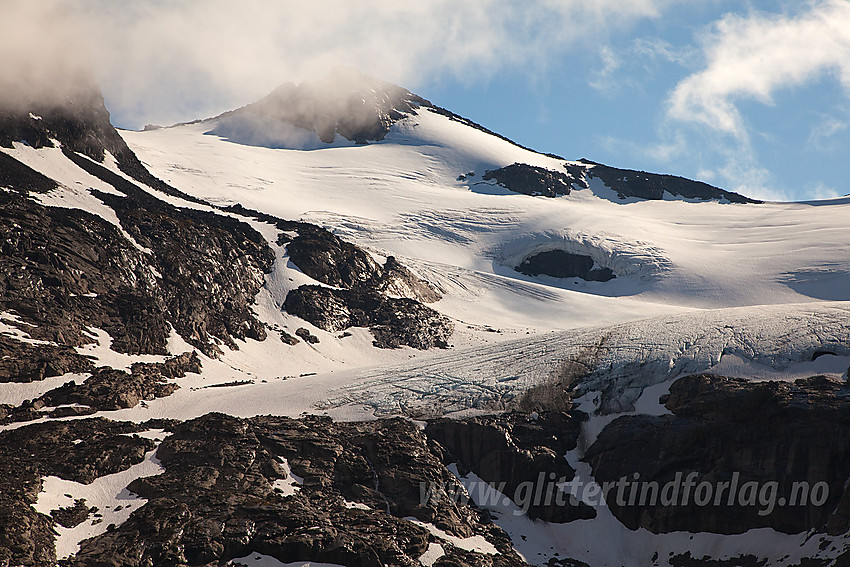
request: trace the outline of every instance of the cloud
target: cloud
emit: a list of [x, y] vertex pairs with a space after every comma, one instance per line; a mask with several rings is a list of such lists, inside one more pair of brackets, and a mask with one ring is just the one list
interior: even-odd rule
[[813, 199], [833, 199], [841, 197], [842, 193], [838, 191], [835, 187], [829, 186], [821, 182], [817, 182], [807, 188], [807, 192], [811, 197]]
[[794, 16], [755, 13], [748, 16], [729, 15], [720, 20], [703, 40], [706, 68], [686, 78], [677, 85], [670, 98], [669, 117], [676, 120], [698, 124], [746, 141], [748, 135], [747, 126], [736, 104], [741, 100], [750, 99], [771, 105], [775, 91], [802, 85], [827, 74], [834, 75], [850, 93], [850, 3], [845, 0], [826, 0], [807, 4], [809, 8]]
[[[678, 81], [665, 103], [665, 115], [659, 126], [659, 143], [641, 150], [647, 158], [679, 164], [687, 163], [689, 168], [723, 187], [754, 197], [769, 200], [781, 200], [790, 197], [789, 192], [779, 186], [776, 174], [762, 165], [757, 147], [775, 148], [779, 142], [768, 132], [758, 132], [741, 107], [752, 102], [772, 106], [777, 95], [824, 80], [837, 82], [838, 92], [850, 97], [850, 3], [846, 0], [810, 0], [791, 13], [750, 12], [744, 15], [729, 14], [719, 19], [697, 38], [697, 50], [687, 52], [686, 59], [676, 62], [692, 67], [701, 57], [701, 68]], [[813, 119], [807, 146], [820, 151], [832, 144], [846, 126], [843, 120], [812, 114]], [[662, 44], [648, 46], [649, 52], [663, 56], [673, 53]]]
[[839, 134], [848, 130], [850, 126], [847, 120], [828, 115], [822, 115], [817, 123], [812, 126], [808, 140], [808, 147], [820, 152], [829, 152], [844, 149], [837, 138]]
[[622, 29], [641, 19], [658, 17], [673, 0], [638, 0], [626, 3], [616, 0], [530, 0], [521, 3], [510, 0], [399, 2], [395, 0], [315, 0], [308, 2], [289, 0], [200, 0], [131, 2], [127, 0], [64, 0], [65, 4], [83, 23], [85, 34], [97, 46], [92, 55], [111, 110], [133, 126], [144, 120], [166, 121], [192, 118], [256, 100], [283, 82], [318, 78], [338, 66], [351, 66], [378, 77], [412, 88], [446, 77], [483, 81], [499, 73], [522, 73], [527, 78], [544, 75], [550, 64], [570, 49], [595, 49], [610, 31]]
[[599, 55], [602, 63], [601, 67], [594, 71], [588, 84], [593, 88], [603, 93], [612, 93], [618, 90], [622, 85], [622, 74], [619, 72], [623, 64], [622, 59], [613, 49], [607, 46], [603, 46], [600, 50]]
[[46, 103], [58, 101], [67, 96], [82, 82], [91, 81], [90, 51], [85, 37], [79, 34], [72, 17], [56, 0], [27, 1], [0, 0], [0, 105], [14, 108], [27, 105], [34, 101]]

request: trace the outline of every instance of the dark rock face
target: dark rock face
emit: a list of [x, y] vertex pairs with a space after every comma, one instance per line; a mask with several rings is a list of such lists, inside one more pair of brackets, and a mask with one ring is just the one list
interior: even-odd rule
[[78, 404], [90, 407], [99, 411], [107, 411], [135, 407], [140, 401], [166, 397], [179, 388], [177, 384], [165, 380], [169, 378], [180, 378], [185, 376], [187, 372], [200, 373], [201, 367], [197, 354], [193, 352], [174, 357], [163, 363], [134, 363], [129, 374], [122, 371], [109, 368], [100, 368], [80, 385], [66, 385], [48, 392], [41, 398], [47, 406]]
[[[179, 388], [178, 384], [166, 381], [170, 378], [183, 378], [187, 372], [199, 373], [201, 369], [200, 361], [196, 353], [192, 352], [173, 357], [164, 363], [136, 363], [132, 365], [130, 373], [106, 367], [97, 368], [81, 385], [71, 381], [15, 408], [6, 407], [0, 423], [28, 421], [47, 416], [56, 418], [78, 415], [88, 415], [97, 411], [108, 411], [135, 407], [143, 400], [149, 400], [168, 396]], [[41, 409], [67, 405], [75, 405], [83, 407], [65, 407], [49, 411]]]
[[290, 261], [306, 274], [316, 280], [329, 285], [348, 289], [364, 287], [380, 292], [409, 298], [425, 302], [433, 302], [439, 300], [441, 296], [426, 282], [418, 278], [391, 256], [387, 258], [384, 266], [379, 265], [366, 251], [339, 238], [325, 229], [304, 223], [289, 223], [280, 220], [277, 225], [284, 230], [297, 230], [299, 235], [285, 242]]
[[404, 345], [425, 349], [434, 347], [445, 348], [453, 331], [453, 324], [434, 310], [419, 303], [437, 301], [442, 297], [431, 285], [417, 277], [390, 255], [382, 267], [364, 250], [339, 238], [323, 228], [307, 223], [284, 220], [236, 205], [225, 210], [273, 224], [282, 231], [277, 244], [286, 245], [290, 261], [307, 275], [321, 282], [341, 289], [304, 285], [289, 292], [284, 303], [284, 309], [322, 329], [333, 332], [356, 326], [369, 327], [375, 337], [374, 345], [382, 348], [394, 348]]
[[318, 227], [297, 225], [298, 235], [286, 243], [289, 260], [303, 272], [314, 279], [329, 285], [346, 288], [364, 284], [378, 277], [381, 272], [381, 267], [368, 253], [356, 246], [340, 239], [331, 233]]
[[85, 499], [79, 499], [75, 501], [73, 506], [65, 507], [61, 507], [55, 510], [51, 511], [51, 516], [57, 524], [67, 528], [73, 528], [84, 522], [88, 517], [92, 510], [86, 506]]
[[[475, 509], [446, 500], [421, 502], [420, 483], [447, 485], [456, 482], [432, 451], [429, 443], [417, 426], [399, 419], [366, 423], [339, 424], [320, 418], [291, 419], [270, 417], [242, 420], [218, 414], [211, 414], [176, 426], [174, 434], [162, 443], [156, 454], [167, 470], [161, 475], [137, 480], [128, 487], [149, 502], [132, 513], [128, 521], [105, 534], [84, 542], [72, 565], [193, 565], [218, 564], [256, 552], [269, 555], [283, 562], [318, 561], [351, 566], [414, 565], [434, 539], [426, 530], [401, 518], [413, 516], [459, 537], [482, 534], [498, 548], [501, 555], [491, 556], [463, 552], [444, 542], [447, 564], [463, 566], [524, 564], [510, 548], [508, 537]], [[292, 495], [284, 495], [274, 484], [289, 477], [282, 459], [286, 459], [293, 473], [304, 480]], [[358, 508], [345, 502], [358, 502]]]
[[[126, 197], [98, 194], [118, 215], [123, 227], [142, 245], [153, 250], [153, 258], [129, 242], [112, 224], [82, 210], [46, 207], [26, 198], [29, 177], [18, 178], [14, 183], [23, 193], [3, 192], [0, 196], [0, 279], [0, 284], [6, 291], [0, 300], [0, 310], [15, 312], [34, 327], [25, 329], [33, 338], [77, 347], [92, 340], [82, 332], [86, 326], [101, 327], [111, 335], [113, 350], [130, 353], [164, 354], [170, 321], [185, 339], [209, 355], [218, 350], [208, 337], [214, 336], [230, 347], [236, 346], [231, 337], [265, 339], [265, 332], [248, 307], [263, 284], [263, 274], [271, 268], [274, 255], [260, 235], [240, 221], [220, 215], [170, 206], [86, 158], [66, 151], [66, 156], [84, 169], [126, 193]], [[22, 369], [23, 377], [10, 380], [28, 380], [35, 371]]]
[[56, 182], [29, 167], [8, 155], [4, 153], [0, 152], [0, 187], [18, 190], [24, 193], [30, 192], [41, 193], [46, 193], [56, 188], [57, 186]]
[[329, 332], [344, 330], [353, 327], [369, 327], [375, 337], [374, 345], [383, 348], [395, 348], [401, 346], [409, 346], [419, 349], [426, 349], [434, 347], [446, 348], [453, 329], [452, 323], [442, 315], [414, 300], [405, 298], [390, 298], [371, 290], [360, 288], [340, 290], [321, 286], [305, 285], [289, 292], [284, 303], [285, 311], [300, 317]]
[[718, 199], [724, 199], [734, 203], [757, 203], [761, 201], [754, 200], [733, 192], [723, 190], [702, 182], [691, 180], [677, 176], [614, 168], [583, 159], [581, 162], [591, 167], [586, 168], [587, 177], [601, 179], [606, 185], [617, 192], [620, 199], [634, 197], [650, 200], [663, 200], [665, 191], [675, 196], [705, 200]]
[[[54, 147], [53, 138], [61, 143], [63, 150], [84, 155], [101, 164], [107, 151], [114, 156], [122, 172], [137, 180], [165, 193], [193, 201], [197, 200], [173, 188], [155, 177], [143, 166], [112, 125], [99, 88], [90, 81], [84, 79], [66, 96], [50, 102], [35, 102], [24, 108], [0, 108], [0, 147], [12, 147], [14, 142], [23, 142], [34, 148]], [[2, 155], [0, 159], [0, 164], [8, 165], [8, 156]], [[0, 187], [3, 183], [4, 173], [0, 173]]]
[[0, 309], [11, 310], [37, 326], [31, 334], [34, 338], [75, 346], [92, 341], [81, 334], [85, 325], [104, 328], [113, 339], [112, 348], [124, 353], [164, 354], [170, 322], [186, 340], [209, 355], [219, 350], [210, 337], [234, 349], [234, 338], [265, 338], [264, 329], [248, 309], [273, 261], [273, 253], [259, 234], [240, 221], [221, 215], [173, 207], [98, 164], [110, 152], [124, 173], [156, 190], [192, 201], [197, 201], [153, 177], [139, 161], [112, 126], [99, 91], [84, 79], [66, 96], [47, 103], [34, 103], [25, 108], [0, 108], [0, 145], [8, 147], [19, 141], [36, 148], [53, 146], [52, 138], [59, 141], [66, 157], [84, 170], [115, 187], [127, 197], [96, 194], [117, 213], [123, 229], [152, 251], [153, 258], [129, 242], [115, 227], [100, 218], [80, 210], [44, 207], [25, 197], [31, 192], [47, 192], [57, 184], [3, 153], [0, 183], [17, 191], [0, 194], [0, 235], [3, 239], [0, 259], [5, 292]]
[[307, 275], [321, 282], [341, 289], [304, 285], [289, 292], [284, 303], [284, 309], [322, 329], [332, 332], [355, 326], [369, 327], [375, 336], [374, 345], [383, 348], [394, 348], [404, 345], [422, 349], [435, 347], [446, 348], [454, 327], [449, 320], [421, 303], [439, 300], [441, 296], [426, 282], [417, 277], [390, 255], [382, 267], [364, 250], [339, 238], [323, 228], [306, 223], [284, 220], [234, 205], [226, 210], [274, 224], [282, 231], [278, 243], [286, 246], [290, 261]]
[[42, 380], [48, 377], [59, 376], [70, 372], [81, 373], [90, 370], [93, 366], [90, 360], [76, 352], [73, 348], [62, 345], [33, 345], [5, 337], [0, 335], [0, 383], [9, 382], [30, 382]]
[[[186, 340], [208, 354], [216, 351], [207, 336], [216, 336], [229, 346], [236, 346], [231, 337], [264, 339], [264, 331], [247, 306], [263, 284], [263, 273], [271, 268], [273, 252], [247, 225], [213, 214], [176, 209], [152, 198], [140, 198], [141, 190], [134, 197], [101, 196], [114, 207], [127, 231], [141, 244], [154, 250], [156, 259], [150, 258], [125, 239], [112, 225], [84, 211], [48, 208], [8, 193], [0, 194], [2, 248], [3, 279], [8, 292], [2, 299], [2, 309], [15, 311], [38, 327], [29, 333], [35, 338], [75, 345], [91, 342], [81, 334], [84, 326], [100, 326], [113, 337], [112, 349], [132, 353], [164, 354], [169, 320]], [[90, 161], [73, 156], [91, 170], [121, 185]]]
[[90, 161], [72, 154], [66, 154], [77, 165], [123, 192], [126, 197], [97, 193], [98, 198], [115, 210], [123, 226], [139, 244], [152, 250], [156, 267], [162, 277], [159, 292], [170, 320], [182, 338], [208, 355], [215, 355], [219, 349], [209, 338], [215, 337], [232, 349], [238, 348], [233, 338], [262, 340], [266, 338], [265, 330], [248, 307], [264, 283], [264, 274], [270, 271], [274, 261], [274, 254], [260, 234], [239, 220], [209, 212], [174, 207], [150, 195], [131, 183]]
[[705, 183], [675, 176], [614, 168], [583, 159], [577, 163], [564, 163], [565, 172], [548, 170], [544, 168], [518, 163], [499, 169], [485, 172], [483, 180], [494, 180], [500, 185], [514, 192], [535, 196], [555, 197], [569, 194], [573, 185], [587, 189], [589, 179], [598, 178], [607, 186], [616, 191], [620, 200], [632, 197], [649, 200], [663, 200], [665, 192], [674, 196], [705, 200], [727, 200], [733, 203], [757, 203], [761, 202], [733, 192], [723, 190]]
[[308, 344], [316, 344], [321, 341], [307, 329], [302, 327], [297, 329], [295, 334]]
[[28, 112], [22, 112], [18, 109], [0, 109], [0, 146], [11, 147], [13, 142], [22, 141], [35, 148], [55, 147], [51, 139], [59, 141], [65, 149], [81, 153], [97, 161], [104, 160], [104, 152], [108, 151], [117, 157], [129, 151], [125, 143], [112, 126], [100, 92], [95, 86], [80, 84], [65, 100], [30, 105], [29, 109], [37, 118], [30, 117]]
[[[680, 472], [683, 484], [692, 471], [696, 484], [706, 481], [720, 494], [719, 483], [729, 483], [718, 503], [698, 507], [694, 502], [697, 492], [692, 486], [689, 501], [685, 504], [683, 487], [670, 489], [679, 505], [650, 505], [651, 493], [649, 488], [643, 505], [606, 499], [614, 515], [630, 529], [645, 528], [657, 534], [673, 531], [706, 531], [725, 534], [742, 533], [752, 528], [769, 527], [785, 533], [800, 533], [815, 527], [843, 534], [850, 526], [845, 483], [850, 471], [850, 389], [842, 382], [822, 377], [787, 382], [750, 382], [705, 374], [686, 377], [674, 383], [664, 403], [674, 416], [623, 416], [604, 429], [585, 456], [599, 484], [638, 474], [640, 481], [655, 481], [662, 488]], [[794, 483], [806, 482], [808, 487], [803, 505], [800, 486], [794, 497]], [[730, 506], [728, 498], [733, 481], [739, 488]], [[775, 508], [769, 505], [772, 486], [775, 482]], [[756, 483], [757, 493], [743, 487], [746, 483]], [[825, 497], [819, 506], [813, 500]]]
[[515, 163], [503, 168], [485, 172], [483, 180], [494, 180], [500, 185], [512, 191], [528, 195], [552, 197], [570, 194], [571, 188], [576, 179], [567, 173], [549, 170], [544, 168], [525, 164]]
[[[23, 329], [35, 339], [76, 346], [92, 342], [82, 331], [89, 326], [104, 328], [114, 338], [113, 349], [122, 352], [164, 354], [168, 328], [163, 318], [163, 306], [156, 298], [157, 281], [143, 253], [126, 240], [114, 226], [96, 216], [81, 210], [44, 207], [20, 194], [3, 192], [0, 197], [0, 286], [5, 291], [0, 298], [0, 311], [13, 311], [30, 324]], [[18, 185], [26, 192], [25, 180]]]
[[[486, 416], [463, 420], [441, 419], [431, 421], [426, 428], [427, 435], [445, 447], [449, 453], [448, 460], [456, 462], [488, 483], [505, 484], [503, 494], [511, 498], [520, 491], [520, 484], [527, 483], [535, 488], [542, 483], [551, 493], [556, 490], [554, 483], [572, 480], [576, 473], [563, 456], [569, 451], [575, 449], [582, 423], [587, 417], [584, 413], [544, 412], [533, 419], [527, 414], [512, 413], [496, 416]], [[595, 510], [574, 500], [558, 506], [553, 494], [541, 493], [540, 502], [532, 502], [528, 510], [529, 517], [559, 523], [596, 517]]]
[[558, 278], [564, 278], [577, 277], [589, 281], [605, 282], [617, 277], [610, 268], [594, 268], [594, 261], [589, 255], [573, 254], [560, 250], [552, 250], [535, 254], [525, 259], [515, 270], [528, 276], [546, 275]]
[[[83, 483], [91, 483], [95, 478], [124, 470], [142, 461], [146, 452], [154, 449], [153, 441], [128, 435], [147, 428], [136, 424], [112, 422], [100, 418], [84, 420], [42, 423], [0, 432], [0, 565], [30, 565], [47, 567], [55, 564], [53, 521], [50, 517], [38, 514], [32, 506], [37, 500], [42, 484], [41, 476], [51, 475]], [[56, 519], [70, 519], [76, 512], [63, 512]]]

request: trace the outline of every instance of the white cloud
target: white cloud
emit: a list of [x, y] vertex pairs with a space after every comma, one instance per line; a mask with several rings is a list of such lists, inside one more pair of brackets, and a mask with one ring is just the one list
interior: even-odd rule
[[705, 69], [686, 78], [677, 85], [670, 98], [669, 117], [676, 120], [694, 123], [731, 135], [740, 140], [747, 140], [747, 126], [736, 104], [741, 99], [751, 99], [771, 105], [775, 91], [802, 85], [828, 73], [833, 74], [850, 92], [850, 3], [845, 0], [825, 0], [808, 4], [807, 9], [794, 16], [755, 13], [748, 16], [728, 15], [718, 22], [711, 33], [704, 38], [703, 45], [707, 64]]
[[673, 0], [638, 0], [626, 3], [616, 0], [529, 0], [521, 3], [510, 0], [399, 2], [395, 0], [313, 0], [309, 2], [290, 0], [200, 0], [131, 2], [127, 0], [63, 0], [86, 24], [86, 34], [96, 44], [95, 60], [106, 95], [115, 112], [130, 122], [185, 119], [250, 102], [284, 82], [321, 77], [338, 65], [350, 66], [411, 88], [448, 76], [480, 81], [499, 73], [516, 73], [522, 81], [544, 75], [550, 64], [570, 49], [597, 49], [611, 30], [619, 30], [643, 18], [656, 18]]
[[86, 80], [90, 78], [89, 50], [86, 38], [76, 32], [69, 14], [54, 0], [26, 1], [13, 0], [0, 0], [0, 102], [4, 106], [27, 105], [33, 100], [50, 101], [63, 98], [82, 79]]
[[835, 188], [827, 185], [822, 182], [818, 182], [807, 188], [807, 192], [811, 197], [813, 199], [835, 199], [844, 195]]
[[698, 52], [692, 47], [688, 46], [674, 45], [667, 41], [660, 38], [648, 37], [650, 38], [639, 38], [634, 41], [631, 50], [634, 55], [650, 63], [655, 63], [659, 60], [680, 65], [692, 65]]
[[808, 146], [817, 151], [827, 152], [839, 149], [843, 149], [839, 142], [838, 137], [840, 133], [847, 131], [850, 126], [846, 119], [842, 119], [829, 115], [823, 115], [818, 122], [812, 126], [808, 140]]
[[622, 59], [614, 50], [607, 46], [603, 46], [600, 50], [599, 54], [602, 64], [600, 68], [593, 72], [589, 84], [593, 88], [604, 93], [612, 93], [618, 89], [622, 83], [622, 78], [620, 73], [618, 73], [622, 65]]
[[[790, 197], [788, 191], [777, 187], [776, 174], [762, 165], [756, 146], [776, 146], [779, 142], [770, 131], [759, 131], [742, 110], [742, 104], [754, 101], [771, 107], [777, 94], [825, 80], [837, 83], [837, 92], [850, 96], [850, 3], [846, 0], [812, 0], [797, 6], [798, 12], [778, 14], [751, 12], [745, 15], [728, 14], [710, 26], [709, 30], [697, 38], [703, 61], [702, 68], [679, 81], [667, 99], [665, 117], [659, 126], [660, 143], [643, 149], [643, 156], [672, 163], [686, 162], [692, 170], [722, 187], [764, 200], [781, 200]], [[846, 126], [843, 121], [818, 115], [810, 111], [813, 118], [808, 146], [819, 151], [832, 142]], [[672, 54], [663, 44], [650, 47], [649, 53]], [[687, 59], [678, 63], [694, 65], [694, 53], [688, 53]], [[806, 143], [805, 136], [800, 143], [801, 153]]]

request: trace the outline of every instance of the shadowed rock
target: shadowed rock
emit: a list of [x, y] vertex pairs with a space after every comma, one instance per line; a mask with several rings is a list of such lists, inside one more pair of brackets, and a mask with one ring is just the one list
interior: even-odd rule
[[305, 285], [289, 292], [283, 306], [286, 311], [302, 318], [322, 329], [333, 332], [355, 327], [369, 327], [375, 337], [374, 345], [383, 348], [395, 348], [401, 346], [409, 346], [419, 349], [426, 349], [434, 347], [446, 348], [454, 325], [444, 316], [414, 300], [405, 298], [389, 298], [375, 291], [359, 288], [348, 290], [341, 290], [319, 286]]
[[[356, 423], [334, 423], [328, 418], [308, 417], [298, 420], [267, 416], [245, 420], [213, 413], [178, 425], [156, 452], [166, 470], [163, 474], [136, 480], [128, 488], [149, 501], [120, 526], [84, 543], [71, 565], [195, 565], [218, 564], [253, 553], [267, 554], [282, 562], [311, 561], [358, 567], [377, 567], [385, 565], [415, 565], [430, 543], [440, 541], [446, 550], [444, 563], [463, 567], [524, 565], [512, 549], [509, 538], [476, 508], [446, 500], [422, 499], [420, 487], [457, 485], [418, 426], [401, 419]], [[459, 550], [403, 518], [412, 516], [458, 537], [483, 536], [501, 552], [493, 556]], [[293, 490], [281, 491], [281, 483], [294, 484], [294, 474], [302, 480]]]
[[519, 163], [515, 163], [500, 169], [488, 171], [483, 176], [483, 180], [494, 180], [500, 185], [512, 191], [528, 195], [552, 197], [570, 194], [572, 183], [577, 182], [570, 174], [559, 171], [554, 171], [540, 167]]
[[529, 503], [528, 517], [560, 523], [593, 518], [597, 515], [592, 508], [573, 499], [565, 498], [559, 504], [555, 483], [574, 479], [575, 471], [565, 460], [564, 455], [576, 447], [582, 421], [586, 420], [587, 415], [577, 411], [573, 415], [562, 412], [545, 412], [533, 415], [514, 413], [497, 416], [485, 416], [462, 420], [442, 419], [431, 421], [426, 428], [426, 434], [445, 447], [450, 455], [449, 459], [475, 474], [486, 482], [505, 486], [503, 493], [510, 498], [522, 497], [524, 488], [532, 487], [525, 495], [531, 497], [539, 489], [540, 499]]
[[705, 200], [726, 200], [732, 203], [748, 203], [753, 204], [762, 202], [736, 193], [717, 188], [706, 183], [672, 175], [650, 173], [639, 171], [620, 169], [599, 164], [586, 159], [578, 160], [586, 165], [586, 175], [590, 178], [598, 178], [617, 193], [620, 199], [631, 197], [649, 200], [663, 200], [666, 193], [678, 197]]
[[[591, 465], [597, 482], [614, 482], [637, 473], [641, 482], [656, 482], [660, 488], [671, 482], [677, 505], [664, 505], [660, 497], [652, 504], [650, 487], [643, 505], [606, 499], [614, 515], [630, 529], [644, 528], [656, 533], [683, 531], [734, 534], [766, 526], [785, 533], [800, 533], [816, 528], [844, 534], [850, 527], [850, 497], [844, 487], [850, 472], [850, 389], [843, 382], [819, 376], [790, 382], [752, 382], [705, 374], [681, 378], [671, 386], [670, 394], [662, 398], [673, 416], [622, 416], [606, 427], [584, 457]], [[714, 490], [720, 490], [720, 483], [726, 483], [726, 492], [717, 505], [699, 506], [694, 503], [695, 488], [690, 489], [690, 499], [685, 504], [683, 483], [692, 471], [696, 483], [708, 482]], [[825, 501], [815, 504], [810, 489], [820, 482], [827, 488]], [[808, 483], [805, 503], [791, 492], [795, 483]], [[766, 490], [774, 490], [766, 483], [777, 483], [772, 506]], [[728, 499], [733, 481], [739, 490], [730, 505]], [[757, 494], [747, 495], [745, 484], [756, 483]], [[683, 477], [678, 489], [674, 483], [677, 472]]]
[[525, 259], [515, 270], [528, 276], [546, 275], [557, 278], [564, 278], [577, 277], [589, 281], [596, 281], [603, 282], [608, 281], [616, 277], [612, 270], [606, 267], [594, 268], [595, 262], [590, 256], [570, 253], [560, 250], [552, 250], [535, 254]]

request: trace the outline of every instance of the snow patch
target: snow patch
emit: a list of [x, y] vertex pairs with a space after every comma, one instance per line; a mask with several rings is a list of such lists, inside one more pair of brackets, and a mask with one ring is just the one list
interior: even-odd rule
[[495, 555], [499, 553], [495, 547], [482, 536], [478, 535], [465, 538], [460, 538], [447, 533], [432, 524], [420, 521], [414, 517], [407, 517], [404, 519], [423, 528], [436, 537], [460, 549], [468, 551], [490, 555]]
[[274, 489], [279, 491], [283, 497], [287, 497], [292, 496], [298, 492], [304, 481], [303, 478], [296, 475], [292, 472], [287, 460], [283, 457], [279, 457], [286, 475], [285, 479], [278, 479], [274, 481], [273, 486]]
[[432, 567], [439, 559], [445, 555], [445, 551], [442, 545], [435, 543], [429, 543], [428, 549], [426, 551], [418, 560], [423, 567]]
[[44, 477], [42, 490], [33, 506], [37, 512], [47, 515], [53, 510], [74, 505], [75, 500], [84, 499], [87, 507], [97, 507], [100, 518], [90, 515], [88, 519], [73, 529], [56, 525], [57, 536], [56, 541], [57, 558], [62, 559], [78, 552], [80, 541], [105, 533], [110, 525], [118, 526], [128, 519], [132, 511], [141, 507], [147, 500], [139, 497], [127, 490], [126, 486], [135, 479], [161, 474], [164, 470], [153, 451], [147, 453], [143, 462], [132, 466], [127, 470], [95, 479], [91, 484], [83, 484], [52, 476]]

